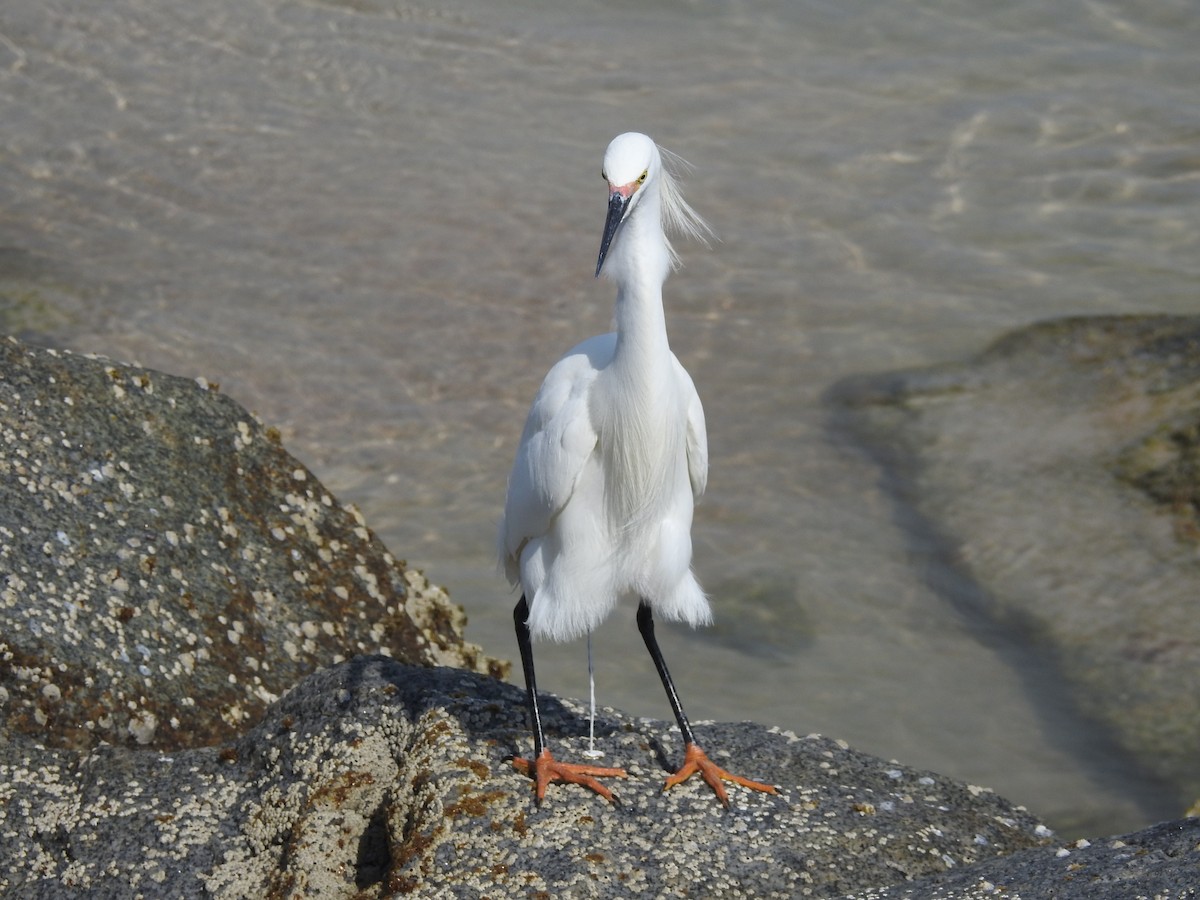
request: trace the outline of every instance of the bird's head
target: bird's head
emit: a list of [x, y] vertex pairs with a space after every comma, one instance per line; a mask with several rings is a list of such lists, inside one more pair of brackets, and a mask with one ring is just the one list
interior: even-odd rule
[[[664, 159], [681, 166], [687, 166], [684, 161], [657, 146], [652, 139], [642, 133], [628, 132], [613, 138], [606, 151], [602, 171], [609, 193], [608, 208], [595, 275], [600, 274], [611, 244], [621, 227], [648, 198], [653, 197], [652, 205], [657, 205], [658, 224], [703, 240], [711, 230], [679, 195], [673, 171], [664, 164]], [[679, 262], [668, 241], [666, 247], [672, 266]]]
[[598, 277], [612, 241], [620, 227], [647, 193], [643, 189], [650, 183], [652, 168], [656, 179], [662, 159], [654, 142], [644, 134], [628, 132], [618, 136], [609, 144], [604, 157], [602, 175], [607, 184], [609, 193], [608, 208], [596, 270]]

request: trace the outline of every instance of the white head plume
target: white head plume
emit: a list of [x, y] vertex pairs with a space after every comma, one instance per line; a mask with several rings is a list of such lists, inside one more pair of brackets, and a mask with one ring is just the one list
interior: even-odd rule
[[683, 158], [656, 144], [661, 160], [659, 179], [662, 222], [672, 268], [679, 268], [680, 260], [670, 241], [670, 235], [675, 234], [695, 239], [707, 246], [710, 237], [714, 236], [711, 227], [685, 200], [680, 191], [678, 179], [682, 173], [692, 171], [693, 167]]

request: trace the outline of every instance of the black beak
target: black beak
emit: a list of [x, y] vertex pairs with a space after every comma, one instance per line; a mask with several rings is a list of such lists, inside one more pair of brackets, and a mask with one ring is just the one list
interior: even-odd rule
[[615, 234], [622, 221], [631, 196], [627, 197], [623, 196], [618, 192], [614, 191], [610, 196], [607, 215], [604, 227], [595, 276], [599, 275], [610, 245]]

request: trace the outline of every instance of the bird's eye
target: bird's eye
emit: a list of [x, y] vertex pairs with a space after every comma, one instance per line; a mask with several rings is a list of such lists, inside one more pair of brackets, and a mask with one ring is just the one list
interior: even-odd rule
[[603, 169], [601, 174], [603, 179], [607, 182], [608, 181], [606, 173]]
[[648, 170], [646, 170], [638, 177], [637, 183], [640, 185], [644, 183], [648, 175]]

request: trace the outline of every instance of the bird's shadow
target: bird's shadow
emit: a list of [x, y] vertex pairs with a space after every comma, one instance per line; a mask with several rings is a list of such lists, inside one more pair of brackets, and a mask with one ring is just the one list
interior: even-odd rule
[[671, 773], [675, 772], [675, 767], [671, 762], [667, 748], [658, 736], [652, 736], [648, 740], [650, 750], [653, 757], [664, 772]]
[[[570, 741], [587, 739], [590, 731], [597, 743], [607, 741], [628, 727], [615, 716], [597, 708], [594, 724], [589, 730], [589, 716], [556, 696], [539, 692], [538, 697], [545, 737], [548, 743], [565, 740]], [[527, 708], [519, 723], [513, 723], [524, 732], [510, 735], [509, 743], [514, 749], [514, 755], [522, 755], [516, 748], [531, 740], [531, 723]]]

